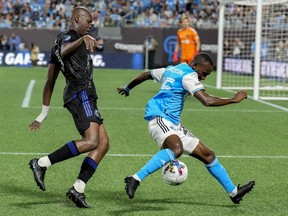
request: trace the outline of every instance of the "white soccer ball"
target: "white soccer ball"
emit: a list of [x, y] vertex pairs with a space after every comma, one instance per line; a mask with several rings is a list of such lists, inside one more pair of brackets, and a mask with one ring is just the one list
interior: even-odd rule
[[184, 163], [180, 161], [175, 159], [176, 160], [171, 161], [165, 165], [162, 169], [162, 177], [165, 183], [169, 184], [170, 185], [179, 185], [185, 182], [188, 176], [188, 171], [187, 167]]

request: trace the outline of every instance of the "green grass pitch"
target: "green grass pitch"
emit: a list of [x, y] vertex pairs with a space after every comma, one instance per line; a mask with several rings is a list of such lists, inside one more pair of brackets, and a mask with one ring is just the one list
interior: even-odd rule
[[[44, 193], [36, 186], [28, 163], [31, 158], [43, 156], [57, 149], [68, 141], [80, 138], [69, 112], [62, 108], [62, 94], [65, 81], [61, 74], [56, 84], [49, 114], [39, 131], [33, 133], [28, 130], [28, 125], [40, 114], [42, 89], [46, 78], [46, 68], [30, 68], [0, 67], [0, 74], [0, 112], [0, 133], [1, 137], [0, 148], [0, 215], [6, 216], [15, 215], [102, 215], [118, 216], [139, 215], [164, 216], [181, 215], [234, 215], [248, 216], [255, 215], [288, 215], [288, 168], [288, 132], [287, 128], [288, 112], [251, 99], [250, 98], [241, 103], [217, 108], [205, 107], [191, 97], [187, 98], [182, 117], [182, 123], [188, 128], [216, 153], [235, 184], [243, 184], [250, 180], [256, 180], [256, 186], [243, 200], [240, 205], [234, 205], [226, 194], [223, 188], [208, 173], [202, 163], [193, 158], [183, 157], [179, 158], [188, 166], [189, 172], [188, 179], [184, 184], [175, 187], [164, 184], [159, 170], [142, 182], [133, 200], [129, 199], [124, 190], [124, 178], [139, 170], [159, 148], [148, 134], [147, 123], [143, 118], [145, 104], [157, 91], [160, 85], [149, 80], [132, 90], [129, 98], [118, 95], [116, 88], [125, 84], [142, 71], [124, 70], [94, 69], [94, 77], [99, 98], [98, 105], [110, 138], [111, 147], [109, 153], [100, 164], [95, 174], [88, 184], [85, 193], [93, 209], [79, 209], [69, 200], [65, 196], [67, 190], [75, 181], [84, 155], [56, 164], [48, 169], [45, 180], [47, 189]], [[216, 78], [215, 73], [204, 81], [208, 93], [229, 98], [233, 93], [213, 88]], [[22, 107], [28, 86], [31, 80], [36, 80], [27, 104], [27, 108]], [[280, 102], [277, 104], [288, 108], [287, 102]]]

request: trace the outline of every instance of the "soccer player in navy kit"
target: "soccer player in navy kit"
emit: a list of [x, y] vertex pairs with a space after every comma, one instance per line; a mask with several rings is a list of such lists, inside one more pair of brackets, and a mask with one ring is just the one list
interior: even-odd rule
[[37, 185], [44, 191], [46, 190], [44, 179], [47, 168], [52, 165], [77, 156], [83, 153], [89, 152], [83, 161], [77, 178], [72, 187], [68, 189], [66, 196], [75, 203], [78, 208], [90, 208], [91, 206], [87, 202], [84, 192], [86, 184], [95, 172], [100, 162], [108, 151], [109, 147], [109, 139], [97, 106], [97, 95], [95, 86], [93, 80], [93, 66], [90, 54], [103, 42], [96, 40], [87, 33], [91, 30], [92, 18], [91, 12], [84, 7], [79, 6], [73, 9], [69, 22], [69, 28], [58, 35], [50, 55], [50, 61], [47, 80], [43, 92], [43, 104], [41, 113], [29, 127], [33, 131], [37, 131], [48, 114], [50, 102], [56, 80], [60, 70], [66, 79], [66, 84], [63, 97], [64, 105], [72, 115], [75, 125], [83, 139], [73, 140], [68, 142], [60, 148], [48, 155], [43, 157], [30, 160], [29, 164], [34, 176]]
[[251, 181], [242, 186], [233, 184], [228, 174], [225, 169], [218, 160], [215, 154], [187, 129], [180, 123], [180, 117], [187, 95], [191, 94], [205, 106], [221, 106], [234, 103], [238, 103], [247, 98], [247, 93], [243, 90], [239, 91], [231, 98], [221, 98], [209, 95], [205, 90], [200, 81], [204, 80], [213, 71], [213, 62], [210, 56], [206, 53], [198, 53], [190, 64], [184, 63], [176, 65], [144, 72], [140, 74], [130, 81], [126, 86], [117, 88], [119, 94], [128, 96], [131, 89], [143, 82], [147, 80], [153, 80], [161, 83], [161, 87], [158, 93], [147, 102], [144, 119], [148, 121], [148, 129], [151, 136], [158, 144], [161, 150], [154, 155], [139, 171], [132, 176], [125, 177], [125, 189], [129, 198], [133, 198], [136, 190], [142, 180], [146, 177], [162, 167], [170, 161], [180, 157], [183, 153], [196, 158], [203, 162], [209, 172], [224, 188], [230, 197], [233, 203], [239, 204], [245, 194], [252, 190], [255, 182]]

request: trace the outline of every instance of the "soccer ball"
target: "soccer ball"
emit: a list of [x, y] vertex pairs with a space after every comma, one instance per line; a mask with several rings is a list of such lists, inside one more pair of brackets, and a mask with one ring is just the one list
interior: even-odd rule
[[188, 171], [187, 167], [184, 163], [180, 161], [175, 159], [166, 164], [162, 169], [162, 177], [165, 183], [169, 184], [170, 185], [179, 185], [185, 182], [188, 176]]

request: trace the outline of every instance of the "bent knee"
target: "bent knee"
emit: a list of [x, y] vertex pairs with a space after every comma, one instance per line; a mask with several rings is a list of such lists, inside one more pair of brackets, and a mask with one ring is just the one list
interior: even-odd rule
[[208, 164], [212, 162], [215, 158], [216, 157], [214, 152], [210, 150], [206, 151], [201, 153], [203, 154], [197, 155], [197, 159], [198, 158], [203, 162], [206, 164]]
[[99, 146], [99, 141], [92, 139], [86, 141], [86, 146], [88, 146], [90, 150], [92, 150], [96, 148], [97, 148], [98, 144]]
[[182, 143], [175, 143], [172, 148], [171, 150], [173, 151], [175, 158], [179, 158], [184, 152], [184, 149]]
[[215, 158], [216, 157], [214, 152], [210, 150], [209, 150], [205, 156], [205, 162], [207, 163], [211, 163]]
[[200, 160], [206, 164], [208, 164], [212, 162], [215, 158], [216, 157], [214, 152], [211, 150], [201, 142], [199, 142], [199, 143], [194, 150], [190, 155]]
[[93, 149], [99, 148], [104, 152], [108, 152], [108, 151], [110, 147], [109, 143], [109, 139], [104, 139], [100, 140], [94, 139], [90, 139], [86, 141], [86, 145], [90, 147], [88, 148], [95, 150]]

